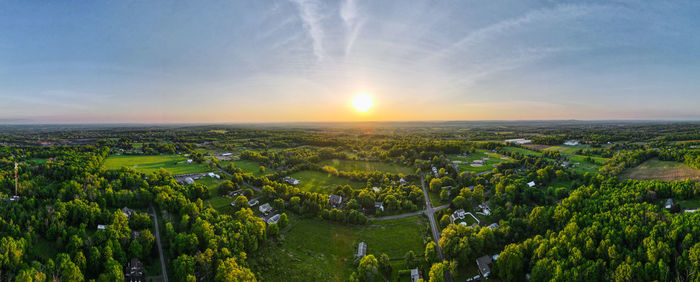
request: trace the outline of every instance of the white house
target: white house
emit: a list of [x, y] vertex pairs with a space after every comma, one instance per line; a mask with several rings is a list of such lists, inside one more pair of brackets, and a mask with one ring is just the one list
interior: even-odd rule
[[375, 202], [375, 206], [374, 204], [375, 209], [380, 209], [378, 210], [384, 211], [383, 202]]
[[364, 242], [360, 242], [358, 245], [357, 253], [356, 256], [357, 258], [361, 258], [365, 256], [366, 254], [367, 244]]
[[526, 184], [530, 187], [533, 187], [537, 184], [533, 181], [529, 182]]
[[186, 177], [188, 178], [185, 178], [184, 182], [187, 184], [193, 184], [196, 182], [190, 177]]
[[524, 139], [520, 138], [516, 139], [509, 139], [504, 141], [507, 143], [513, 143], [523, 145], [523, 144], [527, 144], [531, 143], [531, 140]]
[[221, 156], [225, 157], [232, 156], [232, 153], [225, 153], [221, 154]]
[[415, 268], [410, 270], [411, 276], [411, 282], [416, 282], [420, 280], [421, 278], [418, 268]]
[[564, 142], [564, 145], [569, 146], [576, 146], [580, 145], [580, 142], [576, 140], [571, 140]]
[[191, 164], [193, 161], [193, 159], [187, 159], [186, 163], [187, 162], [189, 164]]
[[269, 213], [272, 209], [271, 205], [268, 203], [264, 203], [266, 204], [262, 204], [259, 208], [259, 211], [264, 214], [265, 214]]
[[666, 209], [670, 209], [671, 208], [673, 204], [673, 200], [670, 198], [668, 198], [665, 203], [665, 207]]
[[284, 181], [291, 185], [299, 185], [300, 183], [300, 181], [291, 177], [287, 176], [283, 178], [283, 182]]
[[108, 227], [108, 225], [104, 225], [100, 224], [101, 225], [97, 225], [97, 230], [106, 230]]
[[252, 207], [253, 206], [257, 205], [259, 203], [258, 199], [253, 199], [248, 201], [248, 205]]
[[280, 214], [276, 214], [274, 215], [267, 220], [267, 223], [270, 224], [275, 223], [275, 224], [279, 221], [280, 217]]
[[375, 192], [379, 192], [382, 190], [378, 187], [372, 187], [372, 190]]

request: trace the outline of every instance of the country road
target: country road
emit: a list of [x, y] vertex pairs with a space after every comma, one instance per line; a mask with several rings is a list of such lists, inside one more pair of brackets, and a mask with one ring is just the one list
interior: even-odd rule
[[[424, 176], [421, 175], [421, 184], [425, 199], [426, 203], [426, 208], [425, 213], [428, 217], [430, 223], [431, 229], [433, 236], [433, 238], [436, 244], [438, 255], [441, 261], [445, 260], [444, 256], [443, 251], [439, 244], [440, 236], [440, 230], [439, 230], [435, 220], [434, 213], [437, 210], [432, 207], [429, 197], [427, 189], [425, 185]], [[444, 271], [444, 280], [450, 282], [452, 281], [452, 277], [449, 271]], [[444, 205], [440, 207], [445, 207]]]
[[[427, 210], [421, 210], [419, 211], [395, 215], [380, 217], [370, 218], [370, 220], [380, 221], [385, 220], [399, 219], [402, 218], [425, 214]], [[441, 206], [433, 208], [433, 211], [437, 211], [449, 207], [449, 204], [446, 204]]]
[[155, 235], [158, 249], [161, 263], [162, 271], [162, 277], [164, 282], [168, 282], [168, 279], [166, 265], [164, 257], [163, 252], [160, 235], [159, 231], [159, 227], [158, 223], [157, 214], [153, 206], [151, 206], [152, 216], [154, 217], [155, 227]]

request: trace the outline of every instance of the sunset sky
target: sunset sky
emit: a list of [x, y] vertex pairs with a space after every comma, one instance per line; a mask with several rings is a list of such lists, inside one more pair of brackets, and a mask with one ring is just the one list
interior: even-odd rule
[[[0, 1], [0, 123], [193, 122], [261, 122], [397, 120], [636, 119], [700, 119], [700, 1], [434, 1], [314, 0], [240, 1], [24, 1]], [[351, 107], [354, 95], [367, 92], [374, 100], [374, 106], [365, 113]]]

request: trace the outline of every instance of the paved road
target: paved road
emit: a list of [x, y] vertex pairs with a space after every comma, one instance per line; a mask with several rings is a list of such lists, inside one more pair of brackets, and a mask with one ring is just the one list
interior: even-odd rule
[[429, 197], [427, 189], [425, 185], [424, 178], [425, 177], [421, 176], [421, 184], [424, 195], [426, 206], [425, 213], [429, 220], [434, 241], [437, 245], [438, 254], [441, 260], [444, 260], [444, 256], [441, 247], [439, 246], [440, 232], [437, 226], [434, 215], [434, 211], [435, 211], [432, 207]]
[[[388, 216], [371, 218], [369, 219], [373, 220], [378, 221], [386, 220], [397, 219], [414, 216], [426, 213], [426, 210], [423, 210], [414, 212]], [[433, 211], [437, 211], [449, 207], [449, 203], [441, 206], [433, 208]]]
[[155, 227], [155, 235], [158, 249], [162, 268], [162, 275], [163, 281], [168, 282], [168, 278], [167, 273], [165, 261], [160, 237], [158, 221], [157, 216], [155, 209], [151, 205], [152, 216], [154, 217]]

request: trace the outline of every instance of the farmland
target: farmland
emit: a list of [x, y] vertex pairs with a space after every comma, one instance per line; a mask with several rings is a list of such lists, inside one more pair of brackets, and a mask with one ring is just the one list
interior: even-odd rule
[[345, 185], [349, 185], [353, 188], [360, 189], [365, 185], [362, 183], [345, 178], [328, 175], [327, 173], [308, 170], [292, 173], [290, 177], [300, 180], [300, 184], [297, 186], [303, 191], [329, 193], [334, 188], [339, 185], [343, 186]]
[[128, 167], [143, 173], [151, 173], [157, 171], [162, 168], [166, 169], [169, 173], [174, 174], [198, 173], [210, 171], [211, 170], [206, 163], [198, 164], [193, 163], [191, 164], [186, 163], [186, 159], [178, 155], [111, 155], [105, 159], [103, 166], [107, 169], [118, 169], [122, 167]]
[[321, 165], [326, 165], [331, 166], [341, 171], [377, 171], [398, 174], [400, 173], [405, 175], [415, 172], [415, 170], [408, 167], [397, 164], [385, 162], [373, 162], [369, 161], [349, 160], [344, 160], [335, 159], [322, 162]]
[[649, 180], [653, 180], [655, 179], [667, 181], [686, 180], [700, 181], [700, 171], [685, 164], [676, 162], [665, 161], [661, 161], [657, 159], [651, 159], [634, 168], [627, 170], [621, 174], [621, 179]]
[[352, 263], [358, 242], [367, 242], [367, 254], [373, 254], [377, 257], [383, 253], [389, 255], [396, 264], [395, 268], [399, 268], [402, 263], [401, 259], [406, 252], [412, 249], [419, 257], [422, 253], [424, 244], [425, 220], [421, 217], [410, 217], [396, 220], [380, 221], [364, 226], [345, 225], [323, 221], [316, 219], [304, 219], [294, 216], [290, 216], [290, 226], [287, 230], [282, 232], [285, 241], [280, 242], [280, 247], [272, 248], [266, 248], [257, 253], [251, 255], [253, 271], [259, 271], [262, 281], [279, 281], [283, 280], [298, 281], [346, 281], [353, 269]]

